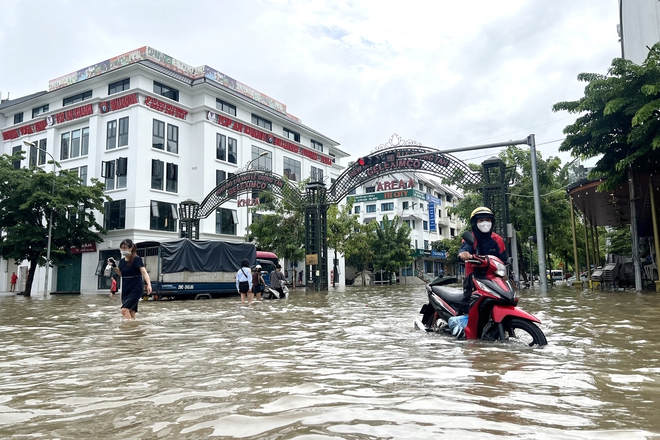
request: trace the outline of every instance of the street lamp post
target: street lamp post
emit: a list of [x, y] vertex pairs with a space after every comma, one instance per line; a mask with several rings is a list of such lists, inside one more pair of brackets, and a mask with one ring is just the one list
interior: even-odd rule
[[533, 285], [534, 278], [533, 273], [533, 269], [532, 250], [532, 243], [534, 236], [529, 236], [528, 239], [529, 243], [530, 255], [530, 285]]
[[[49, 288], [50, 256], [51, 251], [52, 231], [52, 224], [53, 210], [51, 206], [49, 217], [49, 221], [47, 245], [46, 268], [45, 279], [44, 294], [47, 295], [49, 294]], [[53, 167], [53, 178], [51, 190], [51, 196], [54, 196], [55, 186], [55, 168], [56, 162], [54, 158], [51, 154], [44, 150], [41, 150], [52, 159]], [[23, 141], [24, 145], [33, 148], [37, 149], [37, 145], [33, 142]], [[38, 154], [41, 151], [37, 151]]]

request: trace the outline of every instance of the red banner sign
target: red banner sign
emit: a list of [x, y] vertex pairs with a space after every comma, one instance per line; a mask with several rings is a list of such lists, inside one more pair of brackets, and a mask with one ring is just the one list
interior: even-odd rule
[[146, 96], [144, 104], [152, 108], [153, 109], [176, 117], [185, 120], [188, 112], [182, 109], [149, 96]]
[[302, 155], [311, 159], [318, 161], [327, 165], [332, 165], [332, 159], [324, 156], [320, 154], [316, 151], [307, 149], [275, 136], [271, 133], [266, 132], [234, 120], [223, 115], [216, 114], [212, 112], [208, 112], [207, 119], [218, 124], [229, 128], [235, 131], [243, 133], [261, 141], [273, 144], [291, 152]]
[[107, 101], [99, 103], [99, 109], [101, 113], [106, 113], [112, 111], [118, 110], [138, 103], [138, 96], [137, 92], [132, 94], [120, 97]]

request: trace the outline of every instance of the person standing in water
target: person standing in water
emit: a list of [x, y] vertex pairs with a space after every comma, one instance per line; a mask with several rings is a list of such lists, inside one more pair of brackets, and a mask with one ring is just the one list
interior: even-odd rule
[[253, 299], [252, 282], [253, 279], [249, 265], [249, 261], [247, 259], [243, 259], [241, 263], [241, 268], [237, 271], [236, 278], [236, 286], [237, 290], [240, 294], [241, 298], [241, 303], [245, 303], [246, 295], [248, 299], [248, 304], [251, 304]]
[[147, 294], [151, 294], [152, 290], [150, 278], [144, 265], [142, 258], [137, 255], [137, 248], [131, 239], [126, 239], [121, 242], [120, 247], [122, 258], [118, 265], [112, 257], [108, 259], [108, 264], [112, 265], [114, 271], [122, 278], [122, 304], [121, 308], [122, 318], [129, 320], [135, 319], [136, 312], [138, 311], [138, 304], [140, 299], [143, 295], [143, 284], [146, 283]]

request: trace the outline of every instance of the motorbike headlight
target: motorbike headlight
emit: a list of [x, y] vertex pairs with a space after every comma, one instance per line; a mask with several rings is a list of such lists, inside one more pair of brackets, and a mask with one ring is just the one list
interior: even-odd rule
[[487, 292], [496, 296], [500, 296], [499, 293], [498, 293], [494, 291], [483, 283], [477, 279], [475, 277], [474, 282], [479, 289], [483, 291]]
[[507, 270], [506, 266], [502, 263], [498, 261], [494, 261], [496, 269], [495, 274], [501, 277], [503, 277], [507, 276]]

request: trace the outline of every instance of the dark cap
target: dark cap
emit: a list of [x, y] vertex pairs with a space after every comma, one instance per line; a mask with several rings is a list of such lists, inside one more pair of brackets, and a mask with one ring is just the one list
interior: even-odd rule
[[249, 265], [250, 265], [248, 260], [247, 259], [243, 259], [241, 263], [242, 265], [242, 267], [249, 267]]
[[283, 267], [279, 264], [277, 264], [276, 267], [277, 269], [281, 269]]

